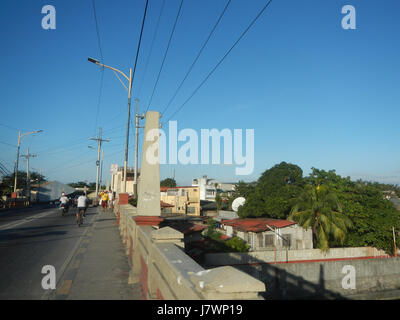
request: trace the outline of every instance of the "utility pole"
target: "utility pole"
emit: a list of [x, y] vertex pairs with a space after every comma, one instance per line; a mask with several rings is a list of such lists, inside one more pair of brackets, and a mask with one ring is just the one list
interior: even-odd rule
[[40, 187], [40, 185], [42, 177], [42, 169], [40, 169], [40, 174], [38, 184], [38, 190], [36, 196], [36, 202], [39, 203]]
[[139, 99], [136, 99], [137, 105], [136, 104], [135, 119], [135, 153], [134, 172], [134, 184], [133, 182], [134, 190], [134, 197], [137, 198], [137, 180], [138, 162], [138, 129], [142, 127], [139, 126], [139, 120], [144, 118], [143, 114], [141, 117], [138, 113], [139, 107]]
[[128, 109], [127, 122], [126, 143], [125, 147], [124, 168], [123, 177], [124, 181], [123, 188], [123, 193], [126, 193], [127, 179], [127, 169], [128, 155], [129, 137], [130, 117], [131, 102], [132, 82], [133, 78], [132, 77], [132, 68], [130, 68], [129, 84], [128, 93]]
[[96, 181], [96, 200], [97, 202], [99, 187], [99, 178], [100, 160], [100, 155], [101, 145], [104, 140], [104, 142], [108, 142], [111, 140], [109, 139], [102, 139], [102, 128], [99, 128], [99, 136], [95, 138], [92, 138], [91, 136], [90, 140], [94, 140], [98, 142], [98, 151], [97, 149], [98, 157], [96, 163], [97, 168]]
[[103, 164], [103, 149], [101, 152], [101, 161], [100, 166], [101, 164], [100, 171], [100, 190], [102, 185], [102, 180]]
[[20, 154], [19, 156], [20, 151], [20, 147], [21, 141], [23, 136], [33, 134], [42, 132], [44, 130], [38, 130], [36, 131], [25, 133], [21, 135], [21, 131], [19, 131], [18, 136], [17, 153], [17, 157], [15, 167], [14, 187], [14, 192], [15, 194], [17, 188], [17, 184], [18, 168], [19, 160]]
[[18, 136], [17, 153], [17, 157], [15, 167], [14, 185], [14, 192], [15, 194], [17, 188], [17, 184], [18, 166], [19, 160], [20, 154], [19, 156], [20, 151], [21, 135], [21, 131], [19, 131]]
[[36, 157], [36, 155], [34, 154], [30, 154], [29, 152], [29, 148], [27, 148], [27, 154], [25, 155], [21, 155], [21, 157], [23, 157], [27, 159], [27, 176], [26, 189], [27, 187], [26, 195], [28, 199], [29, 202], [30, 200], [30, 178], [29, 163], [29, 159], [32, 157]]

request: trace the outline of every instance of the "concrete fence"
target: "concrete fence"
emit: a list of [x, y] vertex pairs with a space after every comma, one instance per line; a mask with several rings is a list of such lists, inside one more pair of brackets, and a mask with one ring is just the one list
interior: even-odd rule
[[204, 264], [208, 266], [218, 266], [228, 264], [235, 265], [239, 264], [264, 263], [289, 263], [310, 262], [334, 260], [343, 260], [375, 258], [389, 258], [385, 251], [370, 247], [353, 247], [349, 248], [330, 248], [327, 252], [323, 252], [319, 249], [293, 250], [263, 251], [256, 251], [244, 253], [212, 253], [204, 255]]
[[137, 209], [127, 203], [127, 199], [120, 198], [115, 208], [121, 237], [126, 249], [126, 253], [131, 267], [131, 273], [129, 279], [130, 283], [140, 283], [143, 299], [193, 300], [206, 300], [219, 299], [223, 300], [242, 299], [261, 299], [260, 292], [265, 292], [265, 286], [263, 282], [231, 266], [224, 266], [211, 269], [205, 269], [184, 253], [183, 233], [169, 227], [158, 228], [155, 224], [160, 222], [163, 218], [137, 216]]
[[[204, 263], [205, 267], [216, 267], [226, 265], [233, 266], [264, 282], [268, 290], [262, 295], [266, 299], [361, 299], [400, 298], [400, 257], [390, 257], [380, 250], [370, 247], [363, 247], [359, 248], [332, 248], [325, 254], [318, 249], [306, 250], [292, 250], [276, 252], [276, 258], [274, 252], [222, 253], [205, 255]], [[343, 284], [351, 274], [349, 270], [353, 270], [354, 286], [350, 288]]]

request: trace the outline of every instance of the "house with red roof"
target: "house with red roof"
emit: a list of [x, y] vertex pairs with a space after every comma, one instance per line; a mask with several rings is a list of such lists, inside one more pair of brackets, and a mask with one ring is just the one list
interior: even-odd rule
[[224, 231], [227, 236], [236, 236], [246, 241], [252, 251], [275, 250], [275, 249], [282, 250], [294, 250], [313, 249], [312, 232], [311, 227], [307, 230], [298, 225], [296, 222], [286, 220], [266, 218], [245, 218], [243, 219], [239, 219], [221, 220], [220, 227]]

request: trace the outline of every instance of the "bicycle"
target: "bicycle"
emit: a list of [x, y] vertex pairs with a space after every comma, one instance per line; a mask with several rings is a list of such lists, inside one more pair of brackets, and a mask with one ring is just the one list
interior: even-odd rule
[[77, 213], [76, 215], [77, 219], [76, 221], [79, 227], [83, 224], [83, 216], [85, 213], [85, 209], [83, 208], [79, 208]]

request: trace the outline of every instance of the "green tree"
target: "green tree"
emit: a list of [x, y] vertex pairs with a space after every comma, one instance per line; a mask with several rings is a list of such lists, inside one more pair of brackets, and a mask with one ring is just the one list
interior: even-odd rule
[[229, 248], [230, 250], [228, 251], [243, 252], [248, 252], [249, 248], [249, 246], [245, 241], [238, 237], [232, 237], [234, 238], [225, 241], [225, 246]]
[[74, 188], [84, 188], [85, 186], [88, 187], [90, 186], [85, 182], [83, 181], [78, 181], [80, 182], [73, 183], [69, 183], [68, 185]]
[[290, 220], [298, 222], [304, 229], [312, 228], [314, 243], [317, 247], [324, 251], [328, 250], [332, 241], [339, 241], [340, 245], [344, 243], [349, 228], [353, 226], [352, 222], [346, 215], [342, 213], [342, 208], [335, 193], [331, 192], [327, 186], [323, 185], [314, 186], [307, 185], [293, 207], [288, 218]]
[[211, 218], [210, 217], [207, 221], [207, 227], [206, 231], [205, 236], [214, 240], [217, 240], [221, 238], [221, 233], [216, 230], [217, 228], [217, 224], [215, 220]]
[[[4, 194], [10, 194], [13, 192], [15, 176], [15, 172], [11, 174], [3, 177], [3, 178], [0, 184], [0, 191]], [[26, 189], [27, 181], [26, 171], [18, 171], [17, 178], [17, 189]], [[31, 173], [30, 171], [30, 176], [31, 184], [36, 184], [40, 183], [41, 184], [47, 181], [45, 176], [41, 175], [37, 172], [33, 171]]]
[[172, 188], [177, 186], [176, 181], [173, 179], [171, 178], [167, 178], [161, 181], [160, 182], [160, 186], [163, 187], [170, 187]]
[[281, 162], [263, 173], [247, 196], [245, 204], [239, 208], [238, 215], [243, 218], [246, 217], [258, 217], [265, 216], [273, 218], [285, 219], [289, 215], [292, 205], [293, 199], [299, 195], [302, 189], [303, 182], [302, 173], [302, 169], [296, 165], [284, 162]]
[[[353, 227], [349, 232], [344, 242], [343, 246], [348, 247], [355, 247], [370, 246], [384, 250], [388, 253], [393, 254], [394, 250], [392, 228], [395, 227], [395, 230], [400, 230], [400, 214], [395, 208], [393, 203], [383, 197], [382, 190], [390, 189], [390, 186], [385, 188], [382, 184], [367, 182], [361, 180], [351, 181], [350, 177], [342, 177], [336, 174], [335, 170], [326, 171], [313, 168], [311, 174], [304, 180], [309, 184], [315, 185], [318, 183], [326, 185], [336, 194], [344, 213], [350, 218], [353, 223]], [[332, 246], [341, 246], [340, 242], [332, 241]], [[399, 248], [400, 242], [397, 236], [396, 242]]]

